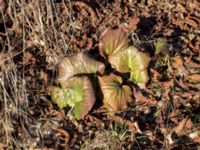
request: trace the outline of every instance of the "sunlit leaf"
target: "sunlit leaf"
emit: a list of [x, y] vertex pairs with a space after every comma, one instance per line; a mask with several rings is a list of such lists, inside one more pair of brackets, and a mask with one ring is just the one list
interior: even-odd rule
[[128, 48], [128, 37], [126, 33], [124, 32], [122, 28], [116, 28], [118, 29], [113, 29], [109, 30], [104, 33], [103, 34], [100, 38], [100, 42], [99, 46], [100, 50], [100, 54], [105, 57], [110, 56], [116, 53], [117, 52], [122, 50], [126, 48], [127, 46]]
[[64, 95], [67, 101], [67, 104], [72, 107], [73, 107], [77, 104], [76, 103], [83, 101], [83, 97], [84, 93], [85, 92], [83, 88], [84, 84], [83, 81], [83, 77], [72, 77], [68, 79], [65, 83], [63, 87], [64, 91]]
[[51, 94], [53, 102], [55, 103], [61, 108], [68, 106], [71, 106], [73, 109], [73, 114], [76, 119], [82, 119], [90, 110], [94, 104], [95, 102], [95, 96], [93, 88], [91, 83], [88, 77], [84, 76], [85, 77], [73, 77], [69, 78], [63, 86], [63, 89], [55, 87], [52, 90], [52, 94]]
[[127, 49], [129, 58], [129, 66], [132, 72], [133, 71], [140, 71], [146, 69], [148, 66], [150, 59], [148, 55], [142, 52], [139, 52], [139, 50], [132, 46]]
[[136, 83], [146, 83], [148, 81], [149, 77], [148, 78], [147, 68], [149, 64], [150, 59], [148, 55], [142, 52], [140, 52], [134, 47], [130, 47], [126, 50], [128, 51], [129, 61], [129, 65], [131, 74], [130, 76], [130, 80]]
[[139, 51], [138, 49], [133, 46], [131, 46], [123, 50], [119, 51], [112, 55], [107, 58], [109, 58], [108, 60], [111, 64], [111, 66], [120, 72], [129, 72], [131, 73], [130, 78], [130, 80], [138, 84], [147, 82], [149, 78], [148, 76], [147, 69], [150, 59], [148, 55], [144, 53]]
[[95, 102], [95, 96], [93, 88], [91, 83], [87, 76], [83, 77], [73, 77], [68, 80], [67, 83], [65, 92], [66, 92], [65, 94], [67, 98], [68, 104], [69, 105], [72, 107], [74, 107], [73, 113], [75, 118], [77, 119], [81, 119], [87, 114], [94, 104]]
[[130, 74], [130, 80], [138, 84], [143, 83], [145, 84], [149, 79], [148, 75], [147, 70], [142, 70], [144, 71], [132, 71]]
[[53, 102], [57, 104], [59, 108], [63, 108], [67, 106], [68, 104], [66, 98], [64, 94], [64, 90], [60, 88], [53, 86], [51, 89], [50, 94]]
[[118, 28], [113, 30], [109, 30], [101, 36], [100, 41], [100, 51], [101, 55], [107, 58], [113, 68], [114, 68], [118, 71], [124, 73], [130, 72], [131, 73], [130, 78], [130, 80], [138, 84], [144, 84], [148, 81], [149, 77], [148, 78], [147, 68], [150, 60], [149, 56], [144, 53], [139, 51], [138, 49], [133, 46], [129, 46], [128, 41], [128, 37], [126, 33], [124, 32], [122, 28]]
[[112, 55], [108, 57], [108, 60], [113, 68], [115, 68], [117, 71], [125, 73], [130, 71], [128, 63], [128, 57], [126, 49], [125, 50], [119, 51]]
[[74, 76], [74, 75], [83, 74], [93, 73], [100, 72], [98, 73], [103, 74], [105, 69], [105, 67], [103, 63], [101, 62], [99, 62], [89, 57], [85, 54], [84, 53], [80, 53], [74, 56], [66, 57], [65, 57], [61, 63], [60, 62], [59, 69], [59, 75], [58, 79], [61, 83], [61, 85], [65, 82], [66, 82], [68, 78]]
[[106, 106], [115, 111], [121, 110], [127, 108], [127, 102], [128, 102], [132, 99], [131, 96], [132, 93], [130, 87], [122, 84], [122, 78], [113, 74], [110, 75], [101, 77], [99, 77], [99, 81], [103, 95], [103, 101]]

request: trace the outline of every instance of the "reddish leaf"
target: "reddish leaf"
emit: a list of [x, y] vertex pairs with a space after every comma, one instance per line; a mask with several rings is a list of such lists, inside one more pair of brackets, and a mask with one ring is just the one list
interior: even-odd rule
[[79, 120], [80, 119], [84, 118], [84, 117], [90, 110], [94, 104], [95, 102], [95, 96], [93, 88], [91, 83], [88, 77], [84, 76], [85, 77], [72, 77], [67, 80], [63, 85], [62, 89], [60, 88], [54, 87], [52, 90], [51, 94], [53, 102], [55, 103], [61, 108], [68, 106], [71, 106], [73, 109], [73, 114], [75, 118]]
[[128, 102], [132, 99], [131, 96], [131, 92], [132, 94], [130, 87], [126, 85], [122, 85], [122, 78], [113, 74], [110, 75], [101, 77], [99, 77], [99, 80], [102, 92], [103, 92], [103, 100], [104, 104], [110, 108], [115, 111], [121, 110], [127, 108], [127, 102]]
[[110, 56], [114, 54], [119, 51], [123, 50], [128, 47], [128, 37], [127, 35], [122, 28], [118, 28], [117, 29], [107, 30], [105, 33], [104, 32], [100, 38], [99, 49], [100, 47], [100, 54], [104, 57]]
[[59, 75], [58, 80], [60, 81], [61, 85], [65, 83], [69, 77], [71, 77], [75, 75], [82, 74], [86, 74], [99, 72], [99, 73], [103, 74], [104, 72], [105, 67], [103, 63], [97, 61], [91, 58], [87, 55], [83, 53], [81, 53], [74, 56], [66, 57], [65, 57], [61, 63], [60, 62], [59, 69]]

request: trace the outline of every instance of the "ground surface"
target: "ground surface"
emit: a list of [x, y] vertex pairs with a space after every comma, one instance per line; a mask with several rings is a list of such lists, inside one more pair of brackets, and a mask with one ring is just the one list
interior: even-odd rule
[[[63, 1], [59, 0], [29, 0], [25, 1], [17, 0], [0, 0], [0, 119], [0, 149], [45, 149], [49, 148], [56, 149], [150, 149], [199, 149], [200, 139], [200, 38], [200, 2], [197, 0], [161, 0], [118, 0], [120, 1], [104, 0]], [[118, 112], [114, 115], [109, 114], [107, 109], [102, 106], [101, 102], [97, 103], [84, 120], [76, 121], [68, 114], [69, 108], [62, 110], [52, 103], [47, 91], [48, 87], [54, 83], [58, 72], [57, 66], [64, 56], [76, 54], [81, 51], [87, 52], [97, 59], [101, 60], [98, 56], [98, 49], [99, 37], [106, 29], [115, 28], [123, 25], [127, 25], [130, 37], [130, 42], [150, 55], [152, 59], [152, 63], [149, 67], [149, 75], [151, 79], [148, 83], [146, 88], [142, 90], [137, 87], [133, 88], [134, 100], [129, 105], [128, 109]], [[166, 38], [168, 46], [167, 53], [155, 57], [153, 52], [155, 44], [160, 37]]]

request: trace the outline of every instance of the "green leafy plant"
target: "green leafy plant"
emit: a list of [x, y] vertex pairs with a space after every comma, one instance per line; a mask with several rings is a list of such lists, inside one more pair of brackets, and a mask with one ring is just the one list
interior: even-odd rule
[[139, 51], [136, 47], [132, 46], [129, 46], [128, 41], [128, 35], [124, 32], [122, 28], [118, 28], [118, 29], [111, 30], [106, 32], [101, 36], [100, 41], [100, 54], [108, 59], [112, 67], [116, 69], [117, 71], [125, 73], [129, 72], [130, 74], [130, 80], [136, 83], [141, 87], [144, 87], [149, 78], [148, 76], [147, 69], [150, 59], [148, 55], [144, 53]]
[[52, 87], [50, 94], [51, 92], [52, 101], [57, 104], [59, 108], [63, 108], [67, 106], [69, 106], [73, 108], [73, 114], [76, 119], [82, 119], [87, 114], [94, 104], [95, 102], [95, 96], [93, 87], [91, 82], [87, 75], [88, 74], [94, 74], [98, 72], [103, 75], [105, 68], [104, 64], [95, 60], [91, 58], [86, 54], [82, 53], [81, 53], [74, 56], [67, 57], [63, 59], [59, 66], [59, 75], [58, 80], [61, 84], [61, 88], [56, 87]]
[[[73, 111], [72, 112], [75, 118], [79, 120], [83, 118], [89, 112], [93, 106], [96, 100], [95, 95], [95, 91], [100, 90], [103, 95], [103, 103], [109, 110], [114, 111], [122, 110], [127, 108], [128, 104], [132, 99], [132, 91], [130, 86], [123, 84], [123, 78], [119, 76], [112, 73], [108, 75], [104, 75], [105, 69], [105, 65], [101, 62], [95, 60], [90, 57], [84, 53], [80, 53], [76, 55], [64, 58], [59, 67], [59, 73], [58, 80], [61, 86], [62, 87], [52, 87], [51, 90], [52, 101], [58, 105], [61, 109], [67, 106], [72, 107]], [[149, 78], [148, 76], [147, 69], [150, 60], [149, 56], [144, 53], [140, 51], [134, 46], [129, 46], [128, 39], [128, 35], [124, 32], [122, 28], [120, 28], [113, 30], [109, 30], [102, 35], [100, 39], [100, 53], [111, 65], [115, 69], [119, 72], [124, 73], [130, 73], [130, 80], [134, 82], [140, 86], [140, 87], [144, 87]], [[93, 76], [91, 79], [91, 74], [96, 74], [97, 72], [102, 75], [97, 77]], [[96, 84], [98, 79], [100, 88]]]

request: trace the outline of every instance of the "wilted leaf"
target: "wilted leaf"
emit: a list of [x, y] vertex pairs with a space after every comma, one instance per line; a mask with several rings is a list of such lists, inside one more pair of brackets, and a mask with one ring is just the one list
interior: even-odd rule
[[124, 32], [122, 28], [116, 28], [118, 29], [114, 29], [106, 31], [100, 38], [100, 52], [103, 57], [111, 56], [112, 55], [119, 51], [120, 51], [126, 48], [127, 46], [128, 48], [128, 37], [126, 33]]
[[160, 53], [167, 53], [169, 49], [169, 45], [167, 44], [167, 40], [164, 38], [158, 38], [157, 41], [155, 51], [155, 55], [159, 54]]
[[52, 90], [52, 100], [61, 108], [68, 106], [70, 106], [75, 109], [73, 109], [73, 114], [76, 119], [81, 119], [87, 114], [94, 104], [95, 100], [95, 96], [93, 88], [91, 83], [87, 76], [83, 76], [85, 77], [72, 77], [67, 80], [63, 86], [63, 90], [60, 88], [54, 87]]
[[185, 118], [183, 119], [179, 122], [177, 126], [174, 127], [174, 130], [177, 135], [180, 134], [180, 133], [183, 129], [185, 126], [187, 119], [188, 118]]
[[62, 147], [67, 146], [65, 145], [69, 142], [70, 138], [70, 134], [65, 130], [61, 128], [55, 128], [54, 130], [58, 132], [56, 135], [57, 138], [61, 140], [59, 141], [62, 141], [61, 145]]
[[132, 94], [130, 87], [126, 85], [122, 85], [122, 78], [113, 74], [110, 75], [101, 77], [99, 77], [99, 80], [103, 95], [104, 98], [103, 99], [104, 104], [110, 108], [115, 111], [121, 110], [127, 108], [127, 102], [128, 102], [132, 99], [131, 96], [131, 92]]
[[197, 83], [200, 82], [200, 74], [192, 74], [187, 77], [185, 78], [189, 80], [189, 82], [193, 83]]
[[61, 63], [60, 62], [59, 71], [59, 75], [58, 80], [60, 81], [61, 85], [65, 83], [63, 82], [66, 82], [68, 78], [73, 76], [76, 75], [81, 74], [94, 73], [98, 72], [102, 74], [104, 73], [104, 71], [105, 67], [103, 63], [97, 61], [89, 57], [85, 54], [84, 53], [80, 53], [74, 56], [66, 57], [65, 57]]

